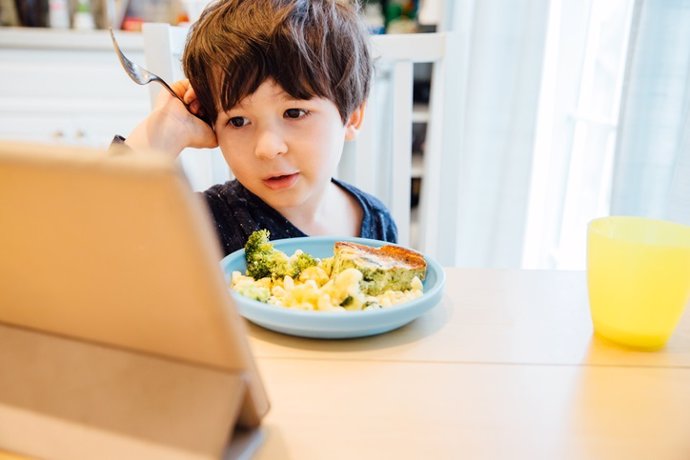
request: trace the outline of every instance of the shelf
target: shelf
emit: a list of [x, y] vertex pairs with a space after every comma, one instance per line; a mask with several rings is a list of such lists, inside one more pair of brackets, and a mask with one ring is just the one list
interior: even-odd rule
[[[83, 31], [27, 27], [0, 27], [0, 48], [19, 49], [35, 49], [48, 50], [52, 49], [65, 50], [83, 50], [88, 51], [113, 50], [112, 42], [108, 31], [100, 30]], [[116, 37], [120, 46], [124, 51], [131, 50], [143, 52], [143, 38], [141, 33], [135, 32], [115, 31]]]

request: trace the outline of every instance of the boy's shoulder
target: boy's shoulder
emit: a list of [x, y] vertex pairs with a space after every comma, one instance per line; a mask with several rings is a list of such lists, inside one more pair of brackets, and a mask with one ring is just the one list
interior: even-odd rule
[[348, 192], [355, 197], [362, 207], [364, 212], [370, 212], [373, 210], [389, 212], [385, 204], [379, 199], [373, 195], [366, 192], [353, 185], [346, 182], [335, 179], [332, 179], [334, 183]]
[[384, 203], [376, 197], [346, 182], [333, 179], [333, 182], [351, 194], [358, 202], [362, 208], [363, 214], [360, 237], [382, 240], [390, 242], [397, 243], [398, 233], [397, 226], [390, 212]]

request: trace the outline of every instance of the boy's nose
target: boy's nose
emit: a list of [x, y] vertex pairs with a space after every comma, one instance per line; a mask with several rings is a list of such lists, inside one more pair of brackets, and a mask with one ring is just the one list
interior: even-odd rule
[[288, 148], [284, 138], [279, 131], [266, 129], [259, 133], [256, 146], [255, 153], [257, 157], [269, 159], [273, 158], [278, 155], [286, 153]]

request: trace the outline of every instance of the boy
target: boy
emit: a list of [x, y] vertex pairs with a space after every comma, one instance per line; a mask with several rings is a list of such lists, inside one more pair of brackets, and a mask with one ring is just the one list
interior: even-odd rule
[[189, 80], [175, 83], [173, 87], [194, 112], [209, 121], [208, 125], [190, 113], [181, 103], [166, 92], [161, 92], [156, 108], [130, 135], [124, 143], [133, 148], [155, 148], [176, 156], [186, 147], [212, 148], [218, 145], [237, 180], [212, 187], [203, 193], [216, 225], [224, 255], [241, 248], [253, 231], [266, 227], [274, 239], [313, 235], [357, 236], [396, 242], [397, 229], [389, 213], [379, 200], [347, 184], [332, 179], [346, 141], [354, 139], [362, 122], [373, 67], [367, 46], [367, 34], [355, 8], [333, 0], [220, 0], [210, 5], [191, 29], [183, 57], [183, 68]]

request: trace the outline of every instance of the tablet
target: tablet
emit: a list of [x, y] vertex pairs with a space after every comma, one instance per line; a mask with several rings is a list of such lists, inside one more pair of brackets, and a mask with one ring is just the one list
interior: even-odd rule
[[[0, 142], [0, 369], [0, 405], [7, 413], [20, 411], [39, 412], [120, 436], [132, 436], [139, 442], [165, 444], [172, 441], [172, 450], [217, 457], [218, 446], [199, 448], [200, 444], [219, 444], [192, 434], [183, 444], [176, 440], [195, 426], [211, 426], [210, 431], [217, 430], [216, 421], [229, 419], [232, 426], [256, 427], [268, 409], [268, 400], [250, 350], [242, 321], [235, 308], [220, 267], [221, 253], [203, 198], [192, 191], [176, 161], [157, 152], [135, 152], [125, 149], [100, 150], [30, 143]], [[111, 385], [107, 398], [123, 398], [119, 408], [103, 408], [104, 415], [96, 421], [74, 392], [74, 387], [97, 388], [90, 397], [97, 399], [103, 381], [121, 380], [121, 385]], [[49, 396], [41, 404], [17, 389], [22, 382]], [[129, 433], [132, 418], [147, 419], [160, 427], [144, 427]], [[29, 448], [8, 445], [12, 436], [0, 429], [0, 447], [18, 450]], [[151, 414], [136, 414], [140, 406], [149, 404], [149, 399], [163, 398], [149, 409]], [[188, 418], [178, 426], [165, 426], [164, 419]], [[38, 374], [56, 379], [52, 385], [39, 380]], [[71, 406], [51, 400], [72, 397]], [[53, 363], [57, 360], [70, 368], [62, 372]], [[132, 404], [128, 414], [120, 414], [122, 405]], [[216, 405], [214, 419], [203, 419]], [[15, 366], [15, 377], [8, 377], [8, 370]], [[161, 369], [157, 376], [150, 376], [151, 369]], [[78, 355], [85, 365], [76, 365]], [[0, 425], [5, 426], [0, 409]]]

